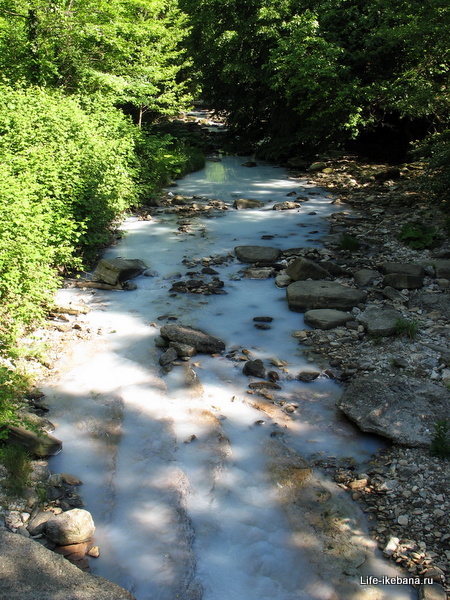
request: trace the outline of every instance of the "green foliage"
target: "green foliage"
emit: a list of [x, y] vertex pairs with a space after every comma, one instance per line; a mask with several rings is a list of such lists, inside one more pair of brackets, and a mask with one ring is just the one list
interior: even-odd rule
[[412, 248], [417, 250], [434, 247], [439, 241], [436, 236], [436, 228], [428, 226], [422, 223], [410, 222], [404, 225], [401, 230], [398, 238]]
[[407, 2], [403, 0], [276, 0], [249, 0], [244, 3], [234, 0], [180, 0], [181, 7], [189, 15], [192, 28], [189, 39], [189, 48], [201, 73], [204, 97], [215, 107], [228, 113], [230, 127], [267, 154], [285, 156], [297, 151], [308, 155], [331, 144], [341, 144], [372, 128], [391, 124], [394, 120], [408, 122], [421, 118], [430, 130], [444, 127], [449, 117], [449, 48], [446, 41], [450, 23], [450, 8], [446, 0], [430, 0]]
[[340, 250], [353, 252], [358, 250], [361, 246], [361, 242], [356, 238], [348, 234], [343, 234], [342, 238], [340, 242], [337, 247]]
[[76, 2], [53, 1], [37, 3], [27, 0], [0, 0], [0, 69], [10, 82], [21, 82], [61, 89], [68, 93], [101, 93], [117, 103], [130, 102], [139, 109], [139, 122], [144, 113], [173, 114], [191, 100], [186, 91], [186, 81], [179, 77], [180, 70], [186, 68], [188, 63], [180, 43], [186, 33], [185, 17], [178, 9], [176, 0], [80, 0]]
[[450, 459], [450, 426], [447, 420], [438, 420], [435, 426], [431, 444], [430, 447], [430, 451], [431, 455], [436, 456], [443, 459]]
[[0, 440], [7, 438], [7, 430], [4, 428], [8, 425], [18, 425], [17, 408], [20, 406], [23, 395], [29, 386], [29, 382], [28, 378], [17, 370], [2, 364], [0, 367]]
[[396, 321], [395, 328], [395, 335], [401, 336], [405, 336], [412, 340], [416, 339], [419, 331], [419, 323], [413, 319], [408, 319], [400, 318]]
[[0, 450], [0, 461], [6, 469], [8, 474], [5, 484], [6, 491], [13, 495], [22, 495], [29, 484], [32, 469], [30, 456], [26, 450], [20, 446], [5, 444]]
[[425, 192], [430, 194], [437, 205], [443, 208], [448, 212], [450, 205], [450, 128], [430, 136], [416, 147], [415, 152], [416, 157], [420, 158], [425, 161], [426, 169], [425, 173], [422, 179], [422, 186]]

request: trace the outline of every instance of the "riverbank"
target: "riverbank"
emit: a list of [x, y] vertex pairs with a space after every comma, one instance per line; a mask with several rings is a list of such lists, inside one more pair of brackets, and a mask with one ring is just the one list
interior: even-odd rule
[[[401, 554], [409, 551], [407, 558], [416, 565], [415, 574], [421, 565], [441, 565], [441, 546], [436, 557], [431, 556], [435, 536], [433, 527], [431, 540], [427, 529], [430, 512], [427, 507], [435, 501], [445, 508], [445, 493], [440, 500], [440, 493], [428, 493], [423, 478], [417, 477], [423, 485], [416, 490], [407, 488], [413, 476], [404, 482], [404, 467], [409, 466], [401, 463], [404, 458], [398, 458], [406, 451], [399, 449], [399, 455], [382, 455], [369, 471], [366, 478], [350, 461], [333, 464], [330, 459], [326, 465], [316, 460], [316, 467], [330, 471], [343, 487], [352, 491], [354, 498], [361, 501], [366, 497], [375, 500], [370, 507], [369, 514], [376, 514], [383, 518], [381, 524], [374, 525], [373, 532], [384, 550], [391, 537], [399, 537], [399, 544], [393, 554], [394, 560], [405, 561]], [[323, 371], [343, 382], [348, 382], [359, 373], [370, 372], [373, 365], [377, 373], [392, 373], [392, 357], [402, 358], [407, 361], [400, 368], [409, 372], [423, 366], [422, 346], [418, 346], [413, 353], [411, 343], [418, 344], [426, 333], [425, 340], [439, 346], [444, 344], [442, 335], [447, 323], [444, 317], [436, 315], [429, 316], [429, 312], [419, 307], [419, 311], [410, 310], [414, 307], [408, 297], [408, 303], [404, 302], [407, 317], [423, 321], [427, 327], [419, 329], [417, 342], [404, 337], [373, 339], [358, 329], [337, 328], [333, 330], [307, 329], [296, 334], [305, 350], [321, 360]], [[405, 215], [410, 216], [407, 204], [400, 212], [391, 212], [392, 197], [380, 214], [380, 207], [372, 200], [369, 209], [360, 219], [346, 213], [346, 206], [336, 201], [336, 214], [331, 217], [331, 236], [342, 236], [343, 228], [354, 237], [360, 237], [364, 247], [352, 250], [336, 249], [336, 238], [326, 239], [324, 249], [306, 250], [304, 254], [332, 258], [342, 269], [360, 267], [378, 267], [378, 263], [391, 260], [416, 261], [421, 257], [430, 260], [430, 252], [426, 250], [420, 252], [412, 251], [396, 240], [396, 230], [390, 221], [397, 219], [399, 228]], [[51, 348], [45, 365], [36, 364], [36, 374], [45, 377], [45, 370], [64, 369], [64, 363], [70, 363], [70, 352], [74, 352], [77, 340], [95, 339], [99, 332], [89, 330], [77, 315], [64, 314], [53, 321], [54, 329], [42, 331], [42, 338]], [[421, 509], [416, 505], [406, 503], [400, 514], [394, 515], [400, 498], [408, 498], [409, 490], [414, 497], [419, 493], [425, 494], [426, 511], [422, 510], [423, 519], [419, 521], [420, 528], [414, 548], [405, 549], [405, 538], [401, 537], [404, 526], [397, 522], [399, 517], [408, 517], [408, 521], [419, 520], [412, 512]], [[336, 190], [340, 179], [336, 174], [338, 166], [330, 167], [325, 164], [319, 172], [309, 170], [298, 176], [313, 178], [319, 186], [329, 186], [330, 191]], [[189, 199], [171, 197], [170, 202], [183, 213], [201, 210], [189, 205]], [[393, 185], [388, 180], [380, 184], [375, 182], [374, 186], [380, 186], [380, 200], [392, 192], [399, 193], [399, 189], [392, 190]], [[448, 472], [433, 469], [432, 464], [427, 463], [427, 474], [433, 474], [432, 481], [442, 476], [441, 483], [445, 481]], [[425, 371], [424, 378], [431, 378], [434, 369], [441, 379], [436, 381], [440, 386], [444, 371], [437, 363], [433, 368]], [[370, 174], [369, 185], [357, 182], [349, 188], [360, 191], [362, 199], [370, 190]], [[387, 476], [398, 483], [394, 488], [382, 489]], [[430, 360], [438, 363], [440, 356], [439, 352], [430, 348]], [[376, 237], [370, 254], [367, 247], [370, 226], [370, 235]], [[418, 467], [428, 454], [424, 451], [418, 450]], [[391, 517], [389, 506], [391, 498], [397, 500]], [[435, 286], [435, 279], [430, 277], [426, 282], [426, 286]], [[444, 533], [440, 538], [445, 553], [446, 538]], [[342, 173], [343, 183], [350, 175], [344, 169]], [[141, 218], [149, 218], [153, 210], [149, 207], [148, 215], [142, 213]], [[365, 364], [354, 364], [357, 358], [365, 359]], [[436, 291], [433, 296], [445, 296], [446, 292]], [[380, 293], [376, 289], [369, 292], [375, 298]], [[445, 516], [441, 515], [442, 527], [446, 527]], [[324, 169], [335, 169], [330, 173], [322, 173]], [[411, 456], [411, 460], [416, 460], [415, 450]], [[426, 319], [433, 321], [429, 327]], [[344, 186], [341, 182], [342, 199]], [[433, 510], [444, 510], [435, 506]], [[386, 167], [376, 167], [381, 171]], [[294, 181], [298, 173], [293, 173]], [[336, 351], [343, 356], [335, 356]], [[382, 510], [383, 502], [387, 508]], [[212, 206], [212, 210], [221, 208]], [[434, 329], [435, 317], [437, 328]], [[413, 565], [407, 565], [411, 570]], [[378, 485], [380, 477], [382, 482]]]

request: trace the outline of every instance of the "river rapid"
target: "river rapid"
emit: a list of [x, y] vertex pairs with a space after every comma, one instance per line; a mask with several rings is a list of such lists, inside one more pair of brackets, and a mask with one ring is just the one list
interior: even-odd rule
[[[58, 301], [64, 304], [85, 302], [92, 310], [83, 319], [95, 338], [79, 342], [59, 362], [57, 372], [43, 387], [64, 450], [49, 463], [55, 472], [70, 472], [83, 480], [82, 494], [86, 509], [93, 514], [101, 557], [92, 562], [92, 571], [128, 589], [140, 600], [312, 600], [410, 599], [416, 596], [409, 586], [368, 584], [368, 577], [400, 575], [378, 555], [367, 533], [364, 516], [340, 488], [309, 467], [307, 462], [330, 457], [352, 457], [364, 472], [364, 463], [382, 445], [378, 439], [360, 434], [334, 407], [341, 388], [323, 375], [309, 384], [296, 379], [300, 370], [319, 369], [306, 361], [293, 331], [304, 329], [303, 316], [288, 310], [284, 290], [276, 287], [273, 278], [262, 280], [243, 278], [245, 266], [234, 258], [233, 249], [239, 245], [267, 245], [281, 249], [318, 245], [328, 230], [326, 217], [335, 210], [331, 196], [306, 181], [290, 178], [286, 170], [265, 164], [254, 167], [242, 166], [249, 158], [223, 157], [207, 162], [206, 168], [185, 178], [170, 192], [192, 198], [201, 206], [213, 198], [225, 202], [229, 208], [190, 218], [188, 226], [180, 229], [180, 217], [174, 210], [158, 209], [151, 220], [126, 219], [121, 240], [103, 253], [105, 258], [140, 258], [148, 267], [150, 276], [140, 276], [134, 291], [105, 291], [73, 288], [60, 290]], [[154, 345], [161, 326], [172, 321], [204, 330], [226, 342], [227, 350], [220, 356], [199, 355], [165, 373], [158, 363], [161, 350]], [[281, 388], [272, 400], [247, 392], [250, 379], [241, 372], [245, 358], [260, 359], [279, 374]], [[226, 294], [210, 295], [172, 293], [171, 284], [207, 264], [217, 270]], [[292, 191], [303, 198], [300, 208], [284, 211], [271, 210], [274, 203], [285, 201]], [[235, 198], [263, 199], [263, 209], [233, 210]], [[269, 330], [255, 328], [254, 317], [272, 317]]]

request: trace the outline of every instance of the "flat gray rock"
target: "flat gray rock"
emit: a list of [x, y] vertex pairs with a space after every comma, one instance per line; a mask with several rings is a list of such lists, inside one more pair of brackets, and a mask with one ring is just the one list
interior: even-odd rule
[[281, 254], [279, 249], [267, 246], [239, 246], [234, 249], [239, 261], [246, 263], [257, 263], [270, 264], [276, 262]]
[[384, 286], [390, 286], [397, 290], [404, 289], [418, 289], [423, 286], [425, 271], [421, 265], [408, 263], [392, 263], [383, 263], [381, 269], [385, 275], [384, 282]]
[[305, 312], [304, 320], [306, 324], [312, 327], [324, 330], [330, 329], [344, 325], [353, 318], [351, 314], [347, 312], [330, 309], [316, 309]]
[[83, 572], [64, 558], [45, 548], [39, 543], [17, 534], [13, 534], [5, 529], [0, 529], [0, 599], [5, 600], [135, 600], [134, 596], [119, 586], [101, 577], [88, 574]]
[[286, 269], [286, 273], [293, 281], [297, 281], [310, 279], [317, 280], [322, 280], [330, 276], [328, 271], [313, 261], [300, 257], [290, 263]]
[[391, 307], [389, 307], [372, 305], [367, 307], [363, 313], [356, 319], [363, 324], [367, 332], [371, 335], [384, 337], [392, 335], [395, 333], [398, 321], [402, 316], [400, 312]]
[[343, 311], [352, 309], [352, 308], [365, 301], [367, 295], [365, 291], [344, 286], [336, 282], [319, 280], [317, 281], [297, 281], [288, 286], [286, 291], [288, 304], [290, 309], [296, 311], [305, 311], [315, 309], [330, 308]]
[[426, 447], [430, 445], [437, 421], [444, 419], [450, 419], [450, 392], [444, 388], [425, 381], [405, 376], [392, 377], [377, 374], [364, 377], [362, 376], [354, 378], [337, 402], [337, 406], [363, 431], [377, 434], [387, 438], [398, 444], [411, 447]]
[[380, 277], [380, 272], [370, 269], [360, 269], [354, 273], [354, 278], [355, 284], [361, 287], [365, 287], [373, 283], [374, 280]]
[[163, 326], [160, 331], [160, 336], [172, 342], [176, 342], [194, 347], [197, 352], [209, 353], [210, 354], [219, 353], [225, 350], [225, 343], [219, 339], [200, 330], [197, 330], [186, 326], [175, 324], [169, 324]]

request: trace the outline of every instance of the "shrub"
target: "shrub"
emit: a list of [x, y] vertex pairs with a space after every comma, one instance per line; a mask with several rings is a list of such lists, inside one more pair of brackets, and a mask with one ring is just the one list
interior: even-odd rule
[[450, 459], [450, 426], [447, 420], [438, 420], [435, 426], [435, 429], [430, 447], [430, 453], [434, 456], [445, 459]]
[[395, 328], [395, 334], [399, 336], [405, 336], [413, 340], [417, 337], [419, 329], [419, 324], [416, 320], [412, 320], [400, 318], [396, 321]]
[[338, 249], [351, 252], [356, 251], [360, 248], [361, 242], [356, 238], [348, 234], [343, 234], [341, 241], [338, 245]]
[[432, 247], [437, 245], [441, 242], [436, 235], [436, 229], [421, 223], [408, 222], [404, 225], [401, 230], [398, 238], [412, 248], [418, 250]]
[[5, 486], [8, 492], [15, 495], [22, 495], [29, 484], [32, 469], [30, 456], [26, 450], [20, 446], [9, 445], [7, 444], [0, 449], [0, 460], [5, 467], [8, 473]]

